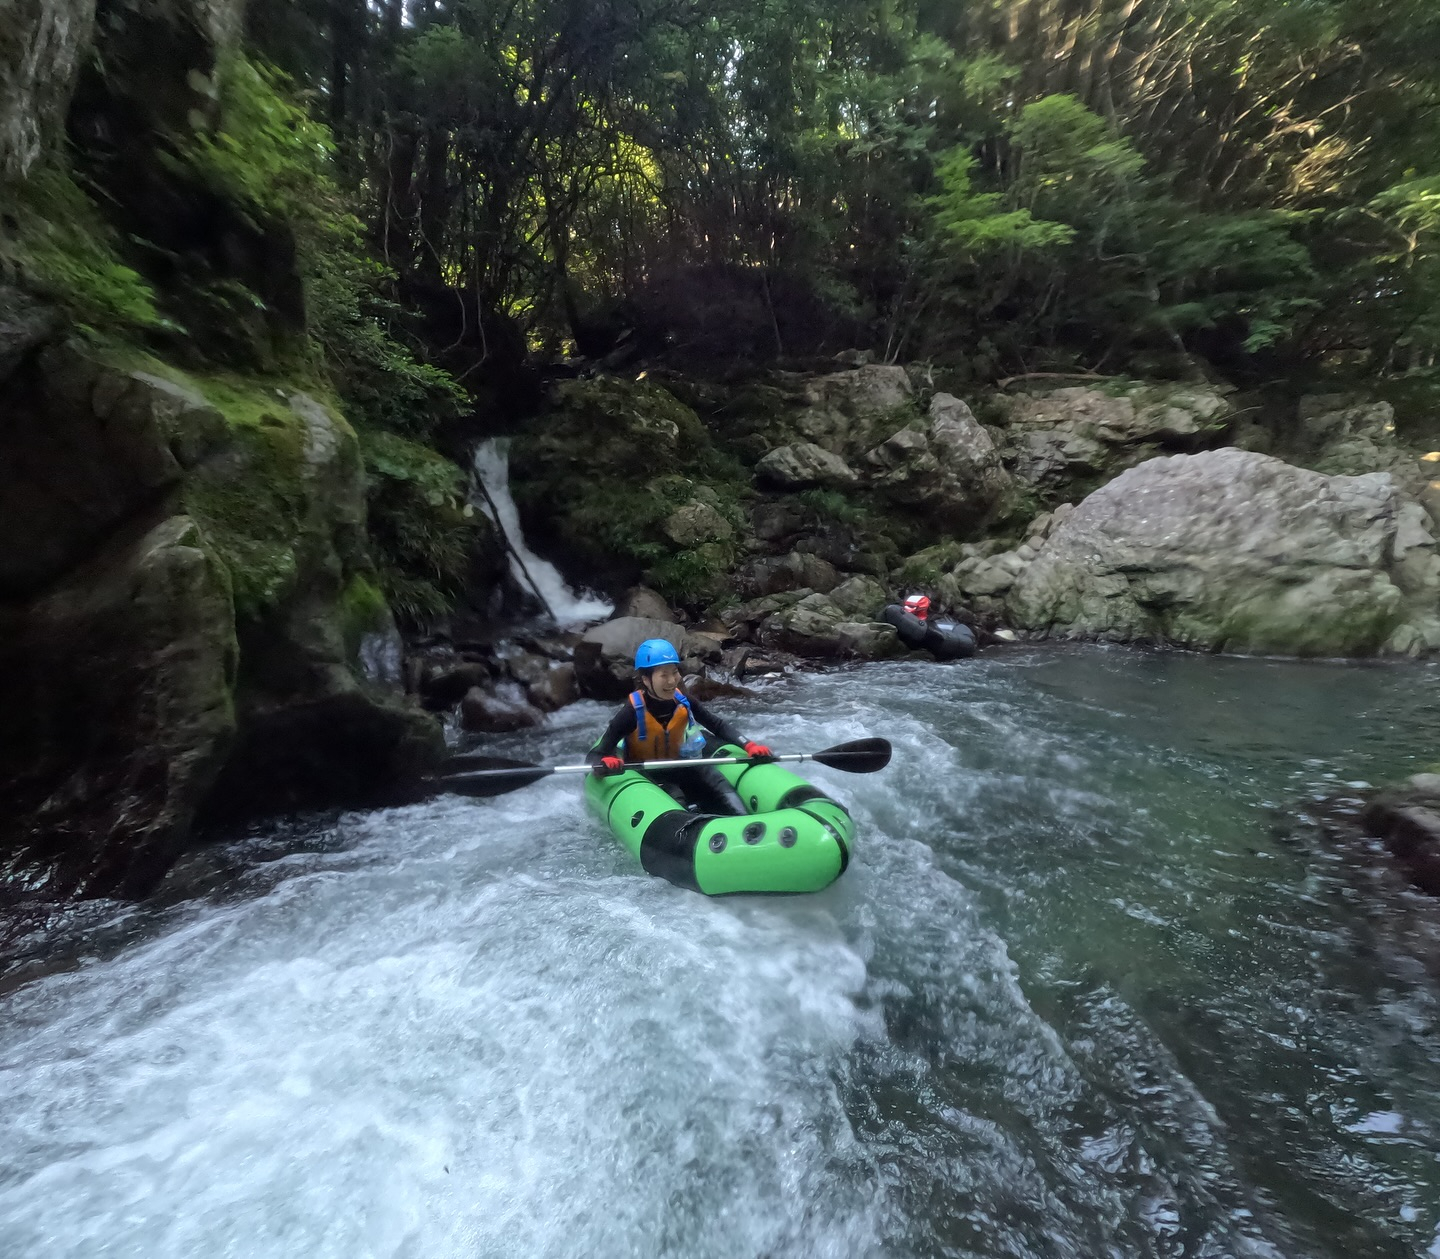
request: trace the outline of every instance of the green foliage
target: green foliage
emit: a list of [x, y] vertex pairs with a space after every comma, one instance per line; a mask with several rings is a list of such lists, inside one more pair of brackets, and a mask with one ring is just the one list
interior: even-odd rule
[[795, 496], [821, 521], [853, 526], [865, 523], [869, 514], [863, 506], [842, 492], [834, 489], [812, 488], [800, 492]]
[[694, 548], [684, 549], [662, 557], [645, 574], [646, 581], [670, 602], [691, 605], [708, 602], [724, 592], [729, 572], [733, 569], [737, 559], [736, 549], [731, 543], [709, 542]]
[[959, 246], [968, 262], [1008, 251], [1031, 251], [1068, 243], [1074, 236], [1074, 230], [1062, 224], [1036, 220], [1028, 209], [1002, 209], [1005, 199], [1001, 193], [978, 193], [971, 186], [975, 160], [968, 150], [957, 148], [939, 158], [935, 173], [943, 191], [927, 200], [935, 227]]
[[0, 185], [0, 198], [12, 207], [14, 230], [9, 239], [0, 234], [0, 262], [16, 266], [34, 287], [64, 308], [78, 324], [93, 331], [145, 331], [169, 326], [156, 310], [154, 289], [135, 271], [119, 260], [113, 231], [105, 224], [94, 204], [64, 167], [53, 166], [34, 171], [28, 180], [7, 192]]
[[319, 218], [336, 196], [330, 167], [334, 149], [328, 128], [312, 120], [307, 111], [285, 97], [286, 79], [276, 71], [232, 53], [215, 70], [215, 88], [219, 114], [216, 126], [197, 116], [193, 134], [185, 138], [179, 153], [168, 158], [171, 167], [191, 176], [229, 202], [252, 210], [257, 216], [306, 221]]
[[390, 432], [361, 430], [360, 438], [367, 474], [368, 527], [381, 586], [398, 621], [412, 628], [424, 628], [450, 611], [464, 587], [474, 550], [489, 536], [488, 523], [466, 501], [467, 480], [460, 468], [428, 447]]

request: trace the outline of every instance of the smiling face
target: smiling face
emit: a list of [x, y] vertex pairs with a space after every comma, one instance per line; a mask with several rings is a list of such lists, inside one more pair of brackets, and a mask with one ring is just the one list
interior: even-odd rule
[[675, 692], [682, 680], [682, 675], [678, 665], [666, 664], [649, 671], [648, 674], [642, 674], [642, 683], [651, 694], [662, 700], [673, 700]]

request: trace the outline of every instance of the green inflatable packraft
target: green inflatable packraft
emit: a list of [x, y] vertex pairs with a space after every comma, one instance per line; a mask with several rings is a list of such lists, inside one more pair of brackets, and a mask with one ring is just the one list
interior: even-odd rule
[[[821, 890], [836, 880], [848, 866], [854, 824], [845, 809], [802, 778], [778, 764], [741, 764], [717, 766], [750, 809], [746, 816], [724, 817], [687, 812], [669, 793], [636, 770], [609, 777], [586, 776], [584, 790], [587, 804], [651, 874], [708, 895], [747, 893], [803, 893]], [[727, 746], [707, 750], [707, 754], [744, 756], [743, 749]]]

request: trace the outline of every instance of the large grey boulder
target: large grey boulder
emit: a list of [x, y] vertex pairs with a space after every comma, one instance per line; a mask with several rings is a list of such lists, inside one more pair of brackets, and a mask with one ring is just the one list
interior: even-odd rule
[[992, 439], [964, 402], [944, 392], [933, 397], [927, 423], [922, 427], [906, 426], [864, 456], [873, 482], [899, 507], [926, 515], [940, 528], [954, 530], [977, 526], [991, 513], [1011, 486], [1011, 478], [1001, 465], [999, 453]]
[[830, 601], [857, 620], [868, 622], [874, 620], [890, 600], [885, 587], [873, 577], [865, 575], [856, 575], [828, 592]]
[[1116, 472], [1152, 456], [1158, 447], [1194, 449], [1222, 434], [1233, 413], [1223, 390], [1201, 385], [1155, 385], [1115, 379], [1104, 386], [1067, 387], [1033, 394], [1003, 395], [994, 401], [1006, 420], [1002, 457], [1016, 478], [1045, 493]]
[[638, 617], [674, 623], [675, 616], [666, 600], [657, 592], [645, 586], [635, 586], [628, 590], [616, 606], [615, 618]]
[[[1299, 655], [1363, 655], [1388, 650], [1420, 651], [1431, 645], [1436, 595], [1428, 560], [1435, 546], [1417, 511], [1408, 511], [1388, 474], [1330, 478], [1261, 454], [1229, 448], [1218, 451], [1154, 459], [1128, 471], [1084, 500], [1057, 526], [1011, 587], [1005, 604], [1013, 623], [1058, 637], [1155, 642], [1211, 650]], [[1414, 572], [1408, 592], [1397, 581], [1397, 537], [1404, 519], [1403, 561]]]
[[803, 408], [795, 418], [795, 427], [802, 436], [837, 455], [850, 456], [870, 448], [881, 435], [896, 428], [896, 413], [912, 406], [912, 389], [906, 370], [900, 366], [864, 365], [856, 369], [804, 378], [803, 387]]
[[810, 441], [777, 447], [758, 460], [755, 470], [756, 480], [780, 489], [798, 489], [817, 486], [840, 487], [855, 484], [858, 476], [841, 457]]
[[807, 595], [792, 606], [771, 615], [760, 625], [759, 638], [762, 646], [775, 647], [803, 656], [832, 657], [843, 653], [839, 627], [853, 622], [854, 618], [825, 595], [817, 592]]

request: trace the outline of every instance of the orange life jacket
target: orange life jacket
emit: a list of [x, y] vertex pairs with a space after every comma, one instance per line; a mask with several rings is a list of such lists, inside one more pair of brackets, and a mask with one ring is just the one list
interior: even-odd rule
[[692, 719], [688, 700], [677, 690], [675, 694], [676, 707], [668, 722], [662, 723], [646, 710], [643, 691], [635, 690], [629, 698], [636, 715], [636, 729], [627, 735], [625, 741], [626, 761], [639, 761], [679, 759], [688, 727]]

